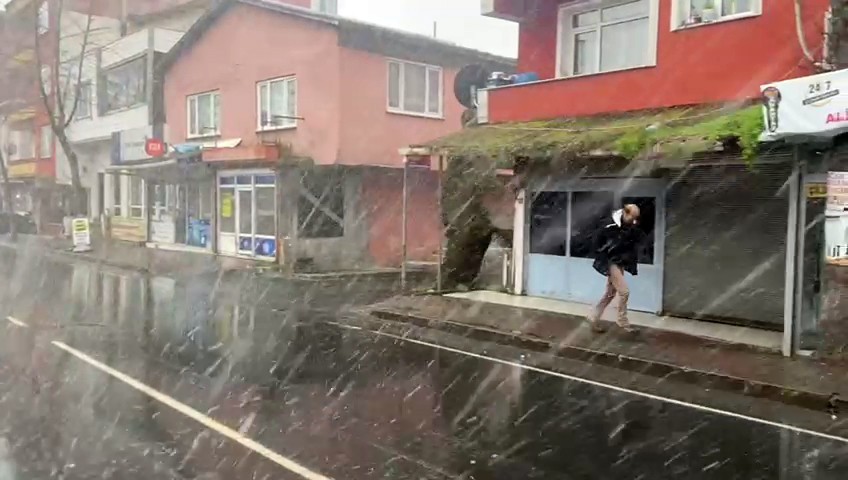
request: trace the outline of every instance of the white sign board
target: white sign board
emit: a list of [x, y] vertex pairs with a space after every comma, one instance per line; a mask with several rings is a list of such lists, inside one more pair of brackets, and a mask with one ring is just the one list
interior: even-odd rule
[[175, 224], [173, 220], [169, 218], [165, 218], [160, 220], [151, 221], [151, 236], [150, 240], [153, 242], [163, 244], [171, 244], [176, 243], [176, 235]]
[[83, 252], [91, 250], [91, 243], [90, 224], [88, 218], [74, 218], [71, 223], [73, 244], [75, 252]]
[[797, 78], [761, 86], [765, 129], [762, 140], [792, 139], [794, 137], [799, 140], [809, 137], [832, 137], [848, 131], [848, 70], [841, 70], [805, 77]]

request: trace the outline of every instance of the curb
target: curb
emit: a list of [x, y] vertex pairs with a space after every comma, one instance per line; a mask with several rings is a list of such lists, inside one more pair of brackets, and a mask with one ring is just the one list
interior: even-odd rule
[[[436, 329], [479, 340], [523, 348], [534, 351], [554, 354], [560, 357], [647, 375], [664, 380], [668, 380], [700, 386], [778, 402], [788, 405], [822, 412], [827, 410], [832, 394], [803, 390], [788, 386], [737, 377], [720, 373], [694, 369], [684, 366], [570, 345], [559, 344], [533, 336], [515, 334], [489, 328], [445, 320], [438, 320], [412, 314], [377, 308], [365, 311], [376, 319]], [[838, 407], [848, 407], [848, 401], [837, 400]]]

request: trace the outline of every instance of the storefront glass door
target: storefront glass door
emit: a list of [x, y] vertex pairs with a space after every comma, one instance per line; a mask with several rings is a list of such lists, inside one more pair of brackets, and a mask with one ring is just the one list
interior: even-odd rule
[[221, 253], [253, 257], [272, 260], [276, 258], [277, 243], [276, 238], [276, 197], [275, 174], [265, 172], [254, 174], [235, 173], [228, 175], [222, 175], [219, 179], [219, 194], [220, 198], [219, 217], [219, 238]]
[[252, 202], [253, 191], [239, 189], [236, 198], [236, 212], [238, 228], [238, 250], [240, 254], [251, 255], [253, 251], [253, 200]]
[[626, 275], [631, 290], [630, 309], [657, 313], [661, 310], [662, 288], [662, 188], [657, 186], [630, 181], [628, 185], [608, 181], [573, 187], [569, 190], [536, 192], [530, 206], [530, 248], [527, 265], [527, 293], [531, 295], [589, 304], [597, 302], [606, 287], [606, 278], [595, 271], [592, 265], [594, 258], [594, 239], [598, 229], [603, 228], [611, 212], [631, 202], [639, 206], [642, 214], [637, 227], [644, 231], [646, 240], [640, 248], [638, 276]]

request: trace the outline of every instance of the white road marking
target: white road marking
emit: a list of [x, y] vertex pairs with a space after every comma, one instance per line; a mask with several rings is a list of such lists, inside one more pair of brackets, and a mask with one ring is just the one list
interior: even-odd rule
[[75, 349], [62, 342], [52, 341], [53, 345], [126, 384], [190, 418], [210, 429], [238, 443], [286, 469], [308, 480], [331, 480], [330, 478], [315, 472], [271, 450], [259, 443], [201, 413], [171, 397], [166, 395], [99, 361], [82, 352]]
[[7, 316], [6, 319], [11, 323], [16, 326], [23, 328], [28, 328], [28, 324], [16, 318], [11, 316]]
[[841, 437], [764, 419], [674, 399], [591, 380], [541, 368], [449, 347], [424, 341], [373, 330], [339, 324], [339, 326], [353, 330], [363, 330], [377, 335], [438, 349], [458, 354], [524, 369], [530, 371], [549, 375], [598, 387], [604, 388], [641, 397], [710, 413], [749, 421], [757, 423], [838, 442], [848, 443], [848, 438]]

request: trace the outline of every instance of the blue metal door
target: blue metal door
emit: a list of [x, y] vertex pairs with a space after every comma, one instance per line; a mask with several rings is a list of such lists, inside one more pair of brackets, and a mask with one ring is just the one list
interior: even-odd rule
[[643, 214], [637, 227], [645, 231], [647, 240], [640, 250], [638, 276], [626, 275], [631, 292], [629, 308], [633, 310], [657, 313], [661, 310], [663, 272], [662, 261], [664, 229], [663, 188], [656, 180], [629, 180], [584, 181], [573, 184], [562, 190], [534, 192], [530, 206], [529, 252], [526, 258], [526, 291], [530, 295], [588, 304], [596, 303], [606, 289], [606, 278], [592, 269], [593, 239], [602, 222], [611, 212], [627, 203], [638, 204]]

